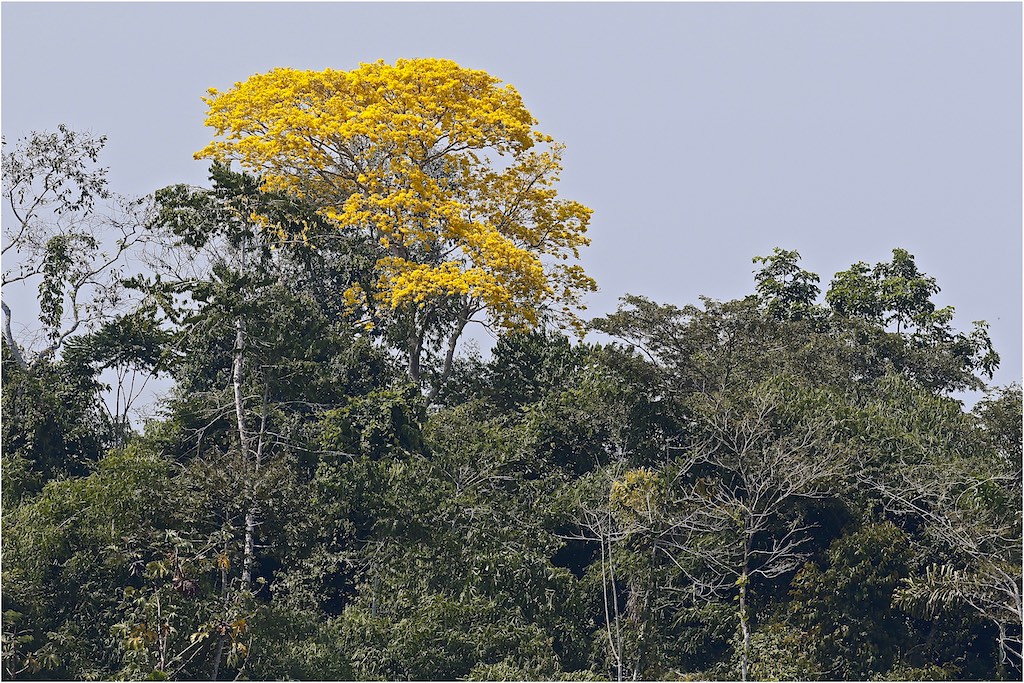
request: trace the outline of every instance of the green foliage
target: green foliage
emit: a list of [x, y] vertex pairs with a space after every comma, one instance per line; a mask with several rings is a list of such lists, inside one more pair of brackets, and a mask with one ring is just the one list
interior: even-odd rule
[[3, 555], [4, 609], [19, 616], [4, 624], [5, 634], [12, 632], [22, 641], [9, 652], [5, 650], [5, 669], [12, 674], [40, 652], [52, 654], [60, 664], [50, 675], [79, 677], [102, 672], [103, 663], [109, 660], [109, 628], [117, 612], [118, 592], [144, 564], [147, 545], [167, 522], [168, 511], [159, 498], [169, 487], [169, 465], [164, 459], [142, 447], [132, 446], [109, 454], [97, 463], [95, 470], [86, 477], [51, 481], [35, 498], [5, 512]]
[[360, 679], [383, 680], [452, 680], [470, 677], [477, 679], [485, 671], [508, 667], [526, 674], [528, 680], [548, 680], [557, 678], [560, 670], [550, 639], [538, 628], [499, 603], [481, 597], [458, 600], [428, 593], [393, 618], [374, 617], [362, 609], [350, 608], [338, 620], [342, 647], [347, 651]]
[[825, 297], [833, 313], [840, 319], [860, 319], [885, 329], [892, 329], [901, 342], [891, 360], [894, 365], [930, 388], [941, 390], [980, 388], [981, 384], [974, 373], [981, 373], [991, 378], [1000, 357], [995, 353], [984, 322], [975, 322], [970, 333], [954, 333], [950, 325], [955, 310], [951, 307], [937, 309], [931, 297], [940, 291], [935, 279], [919, 271], [913, 256], [903, 249], [893, 249], [893, 261], [880, 263], [872, 268], [860, 261], [848, 270], [836, 274]]
[[751, 652], [750, 679], [757, 680], [779, 681], [786, 680], [819, 680], [833, 678], [834, 672], [823, 673], [819, 665], [808, 652], [808, 642], [813, 640], [813, 635], [777, 622], [771, 622], [756, 630], [751, 637]]
[[798, 268], [799, 253], [794, 250], [790, 251], [774, 248], [772, 257], [754, 257], [753, 262], [765, 264], [755, 275], [757, 294], [765, 304], [768, 315], [775, 318], [787, 320], [796, 320], [821, 317], [822, 311], [814, 305], [821, 289], [816, 284], [820, 279], [818, 275]]
[[487, 368], [488, 394], [499, 410], [508, 411], [537, 401], [554, 388], [567, 384], [581, 365], [585, 351], [582, 347], [573, 347], [566, 336], [545, 331], [515, 332], [501, 336], [492, 352], [492, 359]]
[[829, 304], [838, 315], [862, 317], [886, 325], [895, 324], [897, 334], [911, 326], [925, 327], [934, 322], [947, 321], [953, 312], [949, 309], [937, 311], [930, 298], [940, 290], [934, 278], [925, 275], [917, 269], [914, 257], [905, 250], [897, 248], [893, 250], [893, 261], [880, 263], [873, 268], [862, 262], [853, 265], [849, 270], [837, 273], [825, 297]]
[[828, 547], [823, 568], [815, 563], [806, 564], [794, 578], [791, 587], [792, 600], [787, 607], [788, 620], [802, 637], [805, 663], [818, 678], [857, 679], [872, 672], [885, 671], [914, 643], [911, 625], [893, 605], [893, 597], [902, 579], [908, 576], [915, 560], [909, 537], [890, 522], [864, 527], [836, 540]]
[[406, 385], [396, 389], [383, 389], [372, 391], [364, 396], [353, 397], [344, 407], [323, 413], [320, 422], [322, 443], [333, 449], [378, 458], [397, 452], [412, 452], [422, 449], [420, 432], [427, 413], [422, 397], [414, 386]]
[[1019, 466], [1024, 458], [1022, 429], [1024, 422], [1021, 418], [1024, 413], [1021, 385], [1015, 384], [1005, 387], [991, 389], [984, 399], [976, 403], [973, 413], [978, 416], [985, 441], [1001, 455], [1009, 466]]
[[916, 667], [899, 664], [884, 674], [872, 676], [870, 680], [887, 681], [935, 681], [958, 680], [958, 668], [952, 665], [939, 666], [932, 664]]
[[251, 628], [254, 642], [258, 643], [247, 663], [246, 675], [253, 680], [356, 680], [356, 672], [352, 667], [346, 650], [341, 647], [341, 636], [337, 623], [325, 620], [316, 612], [269, 605], [260, 608], [252, 619]]
[[98, 387], [93, 370], [72, 359], [58, 362], [41, 362], [31, 371], [22, 368], [8, 355], [6, 343], [4, 349], [2, 400], [3, 482], [3, 497], [5, 509], [24, 496], [36, 493], [50, 480], [86, 474], [91, 463], [97, 462], [112, 441], [111, 425], [97, 404]]
[[142, 370], [163, 370], [164, 351], [172, 336], [162, 328], [152, 309], [143, 308], [105, 322], [95, 332], [72, 339], [68, 342], [64, 354], [65, 361], [73, 365], [90, 366], [100, 370], [116, 366]]
[[[387, 345], [395, 330], [370, 331], [343, 306], [342, 291], [374, 274], [364, 244], [329, 239], [310, 205], [257, 191], [257, 180], [215, 165], [213, 189], [169, 188], [158, 196], [159, 220], [176, 251], [210, 267], [134, 282], [150, 297], [148, 305], [66, 342], [62, 356], [26, 368], [5, 352], [3, 398], [3, 667], [8, 678], [113, 679], [495, 680], [714, 679], [958, 679], [1013, 678], [1019, 671], [1020, 625], [1012, 592], [1020, 577], [1020, 388], [995, 389], [969, 413], [947, 391], [976, 382], [987, 337], [954, 333], [950, 311], [933, 308], [934, 284], [904, 251], [874, 269], [861, 263], [837, 275], [821, 307], [816, 275], [799, 268], [797, 251], [757, 258], [756, 296], [677, 307], [628, 296], [619, 311], [592, 324], [620, 341], [590, 346], [551, 332], [506, 333], [489, 356], [458, 360], [441, 394], [425, 397]], [[118, 433], [96, 404], [96, 372], [106, 366], [169, 371], [177, 387], [144, 433]], [[270, 218], [270, 233], [250, 219], [253, 211]]]
[[18, 141], [15, 149], [4, 154], [4, 171], [7, 190], [15, 196], [19, 204], [32, 197], [34, 187], [45, 185], [47, 202], [57, 214], [92, 210], [96, 200], [109, 196], [106, 177], [107, 168], [93, 168], [106, 142], [106, 137], [79, 133], [61, 124], [55, 133], [34, 133], [29, 137]]

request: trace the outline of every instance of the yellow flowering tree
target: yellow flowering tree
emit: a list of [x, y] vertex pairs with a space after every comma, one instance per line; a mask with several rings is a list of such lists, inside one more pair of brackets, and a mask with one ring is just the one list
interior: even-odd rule
[[579, 248], [589, 243], [585, 233], [592, 211], [578, 202], [559, 199], [554, 186], [561, 170], [562, 146], [534, 128], [536, 122], [515, 89], [483, 71], [465, 69], [450, 60], [420, 59], [364, 64], [352, 71], [305, 71], [283, 68], [252, 76], [225, 92], [209, 90], [207, 124], [216, 130], [215, 140], [195, 156], [237, 163], [261, 177], [264, 191], [282, 191], [310, 202], [338, 229], [367, 235], [380, 247], [373, 292], [355, 286], [344, 294], [349, 307], [367, 314], [367, 323], [387, 322], [407, 352], [409, 375], [419, 382], [427, 355], [438, 354], [432, 397], [448, 373], [457, 342], [469, 321], [477, 321], [502, 330], [532, 328], [545, 321], [578, 328], [582, 294], [597, 287], [578, 264]]

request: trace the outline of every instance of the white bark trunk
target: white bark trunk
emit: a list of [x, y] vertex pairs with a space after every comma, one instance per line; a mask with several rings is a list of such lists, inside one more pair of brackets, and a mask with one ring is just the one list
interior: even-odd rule
[[13, 336], [11, 329], [11, 312], [8, 306], [5, 302], [0, 302], [4, 316], [4, 337], [13, 356], [21, 369], [28, 370], [28, 364], [24, 358]]

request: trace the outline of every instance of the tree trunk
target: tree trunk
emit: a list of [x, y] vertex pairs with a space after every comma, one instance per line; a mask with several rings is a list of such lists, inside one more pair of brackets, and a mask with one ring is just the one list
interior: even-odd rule
[[[242, 393], [242, 387], [244, 371], [244, 353], [245, 345], [243, 320], [239, 318], [235, 322], [236, 334], [232, 375], [234, 400], [240, 451], [243, 462], [248, 462], [250, 458], [250, 444], [244, 418], [244, 401]], [[246, 512], [243, 549], [242, 578], [244, 591], [251, 588], [252, 570], [254, 555], [254, 535], [256, 527], [255, 501], [251, 499], [256, 472], [252, 472], [246, 487], [250, 496], [249, 506]]]
[[254, 562], [254, 537], [256, 526], [256, 517], [254, 508], [251, 506], [246, 512], [245, 523], [242, 576], [243, 590], [247, 591], [251, 588], [252, 580], [252, 570]]
[[[420, 366], [425, 329], [421, 332], [417, 321], [418, 315], [418, 310], [414, 307], [412, 310], [412, 319], [410, 325], [410, 330], [407, 339], [408, 364], [407, 368], [409, 376], [414, 383], [418, 384], [421, 376], [421, 368]], [[426, 324], [424, 320], [423, 324], [424, 328]]]
[[629, 596], [626, 608], [628, 621], [636, 632], [636, 651], [633, 657], [633, 665], [632, 680], [638, 681], [645, 670], [649, 639], [650, 604], [653, 585], [654, 565], [656, 558], [656, 550], [652, 548], [647, 569], [643, 578], [635, 577], [629, 581]]
[[252, 468], [248, 484], [249, 506], [246, 513], [242, 580], [244, 590], [251, 590], [253, 569], [255, 560], [255, 548], [254, 537], [259, 524], [258, 519], [259, 511], [257, 491], [257, 484], [259, 480], [266, 433], [266, 425], [268, 412], [269, 387], [264, 374], [263, 393], [261, 411], [260, 426], [255, 449], [253, 453]]
[[747, 575], [745, 571], [740, 577], [739, 598], [739, 612], [742, 638], [741, 659], [741, 681], [748, 681], [748, 662], [750, 642], [750, 635], [747, 614], [746, 598], [747, 588]]
[[415, 334], [410, 336], [408, 353], [409, 357], [407, 367], [407, 371], [411, 380], [415, 383], [419, 383], [421, 373], [420, 366], [420, 359], [422, 348], [417, 339]]
[[244, 419], [244, 403], [242, 393], [242, 386], [244, 367], [244, 350], [245, 346], [244, 335], [244, 327], [242, 319], [238, 318], [235, 322], [235, 329], [236, 333], [232, 373], [234, 400], [240, 451], [244, 457], [248, 452], [248, 437]]
[[[620, 613], [616, 588], [616, 582], [613, 557], [613, 545], [611, 519], [609, 515], [599, 527], [601, 531], [602, 589], [603, 588], [606, 623], [609, 641], [615, 661], [616, 679], [619, 683], [623, 680], [623, 660], [624, 656], [620, 624]], [[614, 623], [614, 635], [611, 627]], [[609, 611], [609, 594], [611, 598]]]
[[215, 681], [218, 680], [219, 673], [224, 647], [226, 640], [226, 635], [220, 635], [216, 647], [212, 669], [211, 680]]
[[13, 337], [11, 329], [11, 312], [8, 306], [5, 302], [0, 302], [4, 316], [4, 337], [15, 360], [22, 370], [28, 370], [28, 364], [25, 360], [18, 346]]
[[467, 324], [470, 313], [468, 306], [464, 306], [461, 312], [456, 327], [452, 332], [448, 339], [445, 359], [440, 376], [434, 383], [427, 396], [429, 402], [433, 402], [440, 394], [451, 372], [454, 356], [458, 341]]

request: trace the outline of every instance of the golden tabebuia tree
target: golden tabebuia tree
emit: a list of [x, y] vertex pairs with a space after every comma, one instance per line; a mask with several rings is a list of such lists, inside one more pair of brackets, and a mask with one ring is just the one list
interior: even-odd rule
[[530, 328], [545, 320], [577, 327], [582, 294], [597, 287], [576, 262], [580, 247], [590, 243], [585, 234], [592, 210], [577, 202], [559, 199], [554, 187], [560, 173], [562, 146], [534, 128], [536, 122], [515, 89], [483, 71], [466, 69], [449, 60], [418, 59], [365, 64], [352, 71], [303, 71], [283, 68], [252, 76], [225, 92], [209, 90], [207, 124], [216, 130], [216, 139], [196, 156], [237, 163], [260, 176], [266, 191], [284, 191], [313, 203], [338, 229], [361, 232], [379, 245], [378, 269], [373, 292], [354, 287], [344, 294], [352, 308], [373, 311], [401, 328], [412, 378], [420, 380], [423, 353], [445, 352], [437, 376], [444, 380], [457, 342], [468, 322], [477, 320], [501, 329]]

